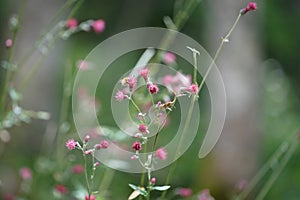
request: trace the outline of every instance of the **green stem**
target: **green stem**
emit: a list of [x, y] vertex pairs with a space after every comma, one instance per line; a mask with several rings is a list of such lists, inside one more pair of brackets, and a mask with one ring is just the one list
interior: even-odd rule
[[86, 185], [88, 192], [88, 194], [89, 198], [91, 194], [91, 190], [88, 178], [88, 174], [87, 161], [86, 156], [84, 150], [85, 152], [85, 147], [83, 150], [84, 165], [84, 169], [85, 179]]
[[[9, 67], [3, 70], [5, 70], [3, 77], [4, 82], [2, 83], [3, 87], [1, 91], [0, 102], [0, 121], [4, 118], [6, 113], [5, 111], [6, 101], [6, 97], [9, 83], [11, 79], [11, 68], [10, 70]], [[23, 18], [24, 11], [26, 6], [27, 0], [24, 0], [22, 3], [18, 16], [18, 22], [17, 26], [15, 30], [13, 30], [12, 41], [13, 42], [11, 47], [10, 47], [8, 59], [8, 64], [10, 65], [12, 62], [14, 55], [16, 43], [17, 36], [19, 32], [20, 28], [20, 25]]]
[[107, 190], [111, 183], [113, 179], [113, 177], [115, 173], [115, 171], [114, 170], [110, 168], [106, 168], [106, 172], [104, 173], [104, 177], [102, 179], [101, 183], [99, 187], [99, 191], [103, 193], [103, 192], [107, 191]]
[[208, 69], [205, 74], [203, 78], [201, 83], [200, 84], [198, 91], [200, 91], [204, 85], [205, 82], [212, 68], [215, 63], [215, 62], [219, 55], [225, 42], [228, 42], [229, 40], [229, 38], [231, 34], [237, 25], [238, 22], [241, 16], [241, 14], [239, 14], [230, 30], [229, 31], [224, 38], [222, 38], [221, 44], [219, 46], [212, 61], [209, 66]]
[[[274, 161], [275, 162], [276, 162], [284, 155], [285, 155], [282, 162], [286, 159], [285, 157], [290, 157], [289, 154], [291, 153], [290, 150], [293, 148], [294, 143], [290, 144], [292, 147], [290, 147], [289, 151], [288, 149], [289, 142], [294, 142], [297, 144], [298, 142], [296, 138], [295, 140], [295, 135], [292, 135], [288, 140], [283, 142], [280, 146], [274, 153], [271, 157], [262, 167], [259, 171], [253, 178], [249, 183], [245, 190], [239, 194], [239, 195], [234, 198], [236, 200], [241, 200], [246, 199], [246, 198], [250, 193], [266, 175], [269, 170], [273, 168]], [[278, 174], [278, 172], [274, 171], [273, 174]], [[287, 153], [287, 151], [290, 152], [290, 153]], [[277, 170], [279, 169], [278, 167]]]
[[263, 200], [267, 194], [270, 190], [274, 183], [281, 173], [296, 150], [298, 146], [298, 138], [296, 138], [291, 145], [291, 146], [287, 152], [277, 168], [272, 174], [268, 180], [264, 185], [263, 187], [255, 199], [256, 200]]

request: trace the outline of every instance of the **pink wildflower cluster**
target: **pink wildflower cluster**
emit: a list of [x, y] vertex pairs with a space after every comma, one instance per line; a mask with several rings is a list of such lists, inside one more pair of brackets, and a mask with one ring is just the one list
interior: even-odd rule
[[155, 155], [155, 157], [159, 158], [161, 160], [166, 160], [167, 158], [167, 153], [165, 149], [161, 147], [157, 149], [154, 155]]

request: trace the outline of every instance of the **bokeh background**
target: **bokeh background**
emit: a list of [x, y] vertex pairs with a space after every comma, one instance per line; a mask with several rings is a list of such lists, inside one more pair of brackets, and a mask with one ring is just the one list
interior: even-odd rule
[[[200, 106], [203, 113], [197, 137], [187, 152], [178, 160], [177, 167], [172, 180], [172, 188], [183, 187], [191, 188], [195, 194], [208, 187], [216, 199], [230, 199], [237, 190], [237, 184], [244, 180], [250, 180], [279, 146], [284, 141], [299, 129], [300, 109], [300, 70], [299, 66], [300, 60], [300, 25], [299, 1], [267, 0], [257, 2], [258, 10], [242, 17], [228, 44], [224, 48], [216, 62], [223, 76], [228, 100], [228, 109], [226, 121], [222, 136], [209, 156], [199, 161], [197, 154], [209, 119], [209, 95], [205, 89], [200, 96]], [[64, 82], [67, 70], [76, 71], [76, 62], [83, 59], [99, 43], [109, 37], [122, 31], [139, 27], [165, 27], [163, 19], [166, 15], [172, 18], [189, 0], [144, 1], [130, 0], [111, 1], [107, 0], [90, 0], [84, 2], [74, 17], [79, 21], [91, 19], [104, 19], [106, 23], [105, 31], [100, 34], [82, 32], [74, 34], [67, 40], [59, 40], [43, 62], [24, 90], [21, 105], [27, 109], [48, 111], [51, 115], [50, 121], [33, 120], [31, 123], [8, 129], [9, 137], [1, 131], [0, 144], [0, 199], [9, 194], [19, 194], [27, 199], [56, 199], [53, 190], [58, 183], [63, 181], [72, 165], [81, 162], [79, 153], [69, 154], [63, 145], [67, 138], [76, 137], [76, 131], [68, 121], [72, 121], [71, 106], [62, 118], [61, 109], [67, 105], [62, 99], [68, 83]], [[248, 2], [229, 0], [219, 1], [215, 0], [207, 1], [203, 0], [194, 6], [180, 32], [194, 38], [213, 56], [222, 38], [227, 33], [239, 12]], [[1, 60], [8, 59], [4, 43], [11, 33], [8, 27], [9, 18], [19, 11], [20, 7], [25, 3], [21, 29], [16, 41], [15, 62], [28, 52], [52, 17], [65, 1], [59, 0], [49, 0], [41, 1], [33, 0], [21, 1], [0, 1], [0, 22]], [[297, 200], [300, 196], [299, 150], [297, 150], [267, 195], [266, 199], [282, 199]], [[99, 118], [112, 127], [114, 123], [109, 110], [112, 86], [126, 70], [132, 69], [142, 52], [137, 52], [128, 55], [114, 64], [122, 70], [109, 70], [105, 84], [99, 93], [100, 111]], [[101, 187], [106, 193], [108, 199], [126, 199], [131, 191], [127, 183], [138, 183], [141, 175], [121, 173], [102, 166], [97, 173], [99, 183], [103, 180]], [[13, 85], [19, 88], [22, 80], [41, 56], [37, 50], [26, 65], [19, 70]], [[25, 166], [32, 170], [33, 178], [29, 188], [25, 188], [19, 175], [19, 169]], [[72, 191], [83, 185], [83, 176], [77, 176], [63, 183]], [[164, 184], [169, 167], [154, 173], [160, 184]], [[192, 73], [192, 67], [181, 69], [186, 73]], [[172, 121], [166, 132], [173, 132]], [[66, 131], [59, 131], [66, 126], [71, 128]], [[263, 185], [264, 178], [254, 193]], [[69, 196], [61, 199], [73, 199]], [[66, 15], [60, 19], [65, 19]]]

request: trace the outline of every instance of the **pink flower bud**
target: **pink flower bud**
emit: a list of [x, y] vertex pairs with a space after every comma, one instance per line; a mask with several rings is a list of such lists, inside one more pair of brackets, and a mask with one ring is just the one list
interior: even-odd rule
[[8, 49], [9, 48], [11, 47], [13, 43], [12, 38], [11, 40], [10, 38], [5, 41], [5, 45]]
[[88, 135], [86, 135], [84, 139], [84, 140], [86, 143], [90, 140], [90, 136]]
[[67, 28], [74, 29], [78, 26], [78, 23], [76, 19], [74, 18], [69, 19], [67, 20], [65, 25]]
[[154, 178], [151, 178], [151, 182], [150, 180], [151, 184], [153, 184], [153, 186], [156, 182], [156, 178], [152, 177]]
[[97, 20], [95, 20], [92, 25], [93, 28], [96, 33], [100, 33], [104, 31], [105, 27], [105, 21], [101, 19]]

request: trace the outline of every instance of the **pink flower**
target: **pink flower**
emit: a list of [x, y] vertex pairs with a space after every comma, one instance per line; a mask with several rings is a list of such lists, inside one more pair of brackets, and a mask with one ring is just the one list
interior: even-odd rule
[[189, 188], [179, 188], [177, 189], [176, 190], [176, 194], [180, 195], [182, 197], [188, 197], [192, 195], [192, 190]]
[[174, 62], [175, 62], [176, 58], [175, 54], [171, 53], [172, 52], [168, 52], [164, 54], [164, 58], [163, 59], [165, 63], [170, 64]]
[[84, 139], [84, 140], [86, 143], [90, 140], [90, 136], [88, 135], [86, 135]]
[[132, 148], [136, 151], [140, 151], [142, 149], [141, 144], [141, 143], [137, 141], [132, 144]]
[[87, 150], [85, 152], [86, 155], [91, 155], [93, 152], [93, 150], [91, 149]]
[[62, 194], [66, 194], [68, 191], [67, 187], [63, 186], [65, 185], [59, 184], [57, 185], [56, 185], [55, 189], [58, 193]]
[[115, 96], [116, 100], [120, 102], [128, 97], [127, 96], [123, 91], [118, 91]]
[[94, 165], [96, 167], [97, 167], [101, 164], [99, 162], [95, 162]]
[[10, 39], [8, 39], [5, 41], [5, 45], [7, 48], [11, 47], [13, 43], [12, 39], [8, 38]]
[[85, 198], [85, 200], [96, 200], [96, 197], [93, 195], [88, 196], [90, 195], [86, 195]]
[[152, 177], [154, 178], [151, 178], [151, 182], [150, 180], [151, 184], [153, 184], [153, 186], [156, 182], [156, 178]]
[[101, 148], [104, 148], [105, 149], [109, 147], [109, 142], [105, 140], [104, 140], [100, 142]]
[[150, 83], [150, 84], [147, 85], [148, 91], [152, 94], [157, 94], [159, 90], [158, 86], [155, 84]]
[[240, 10], [240, 14], [243, 15], [250, 11], [254, 11], [257, 10], [257, 4], [254, 2], [249, 2], [246, 8], [244, 8]]
[[105, 27], [105, 21], [101, 19], [97, 20], [95, 20], [92, 25], [93, 28], [96, 33], [100, 33], [104, 31]]
[[148, 127], [144, 124], [140, 124], [138, 129], [140, 129], [138, 130], [142, 133], [145, 133], [149, 134], [149, 132]]
[[139, 75], [144, 78], [145, 82], [146, 81], [148, 80], [149, 68], [145, 67], [147, 68], [142, 69], [139, 71]]
[[76, 164], [78, 165], [74, 165], [72, 168], [72, 173], [77, 174], [82, 174], [84, 171], [84, 169], [82, 165], [80, 164]]
[[161, 160], [166, 160], [167, 156], [167, 152], [163, 149], [165, 148], [160, 147], [162, 148], [157, 149], [155, 153], [155, 156]]
[[187, 90], [192, 93], [195, 94], [199, 93], [198, 92], [198, 88], [197, 84], [191, 84], [191, 86], [189, 86], [189, 88]]
[[74, 29], [78, 26], [78, 23], [76, 19], [74, 18], [69, 19], [67, 20], [65, 25], [67, 28]]
[[129, 77], [127, 83], [131, 89], [134, 88], [137, 82], [137, 79], [134, 77]]
[[29, 168], [25, 167], [22, 167], [19, 171], [19, 173], [23, 180], [28, 180], [32, 179], [32, 172]]
[[76, 148], [77, 142], [73, 139], [69, 139], [66, 143], [66, 147], [70, 150], [72, 150]]
[[100, 150], [101, 148], [101, 144], [96, 144], [94, 147], [95, 149]]
[[198, 200], [214, 200], [214, 199], [210, 194], [210, 193], [209, 189], [206, 189], [202, 191], [201, 192], [198, 196]]

